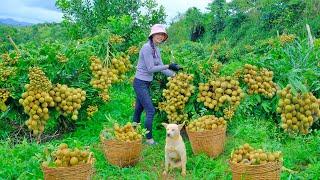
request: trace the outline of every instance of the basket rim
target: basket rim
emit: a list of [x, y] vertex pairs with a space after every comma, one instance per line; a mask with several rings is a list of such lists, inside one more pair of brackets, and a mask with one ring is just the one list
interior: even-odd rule
[[124, 143], [140, 143], [141, 142], [142, 144], [142, 137], [139, 141], [139, 139], [134, 141], [123, 141], [115, 139], [116, 138], [110, 139], [106, 139], [105, 137], [101, 136], [101, 141], [104, 142], [109, 142]]
[[229, 158], [228, 162], [230, 166], [235, 166], [250, 167], [259, 167], [268, 165], [273, 164], [281, 164], [284, 162], [280, 161], [268, 162], [264, 164], [252, 165], [245, 164], [235, 163], [231, 162]]
[[197, 133], [212, 132], [220, 131], [223, 130], [221, 131], [227, 130], [227, 129], [226, 125], [224, 128], [218, 128], [220, 127], [210, 130], [208, 130], [206, 129], [202, 131], [190, 131], [188, 127], [186, 128], [187, 134], [188, 132], [193, 133]]

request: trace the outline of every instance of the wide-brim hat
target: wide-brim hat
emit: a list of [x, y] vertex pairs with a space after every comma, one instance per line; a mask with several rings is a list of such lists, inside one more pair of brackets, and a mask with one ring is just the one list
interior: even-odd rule
[[168, 37], [168, 35], [166, 31], [164, 26], [160, 24], [156, 24], [151, 27], [151, 31], [149, 35], [149, 37], [150, 37], [155, 34], [160, 33], [164, 33], [165, 35], [165, 39], [162, 41], [166, 41]]

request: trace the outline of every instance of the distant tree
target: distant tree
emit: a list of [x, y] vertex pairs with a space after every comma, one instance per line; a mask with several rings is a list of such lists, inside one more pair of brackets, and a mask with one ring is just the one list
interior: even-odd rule
[[[93, 34], [98, 32], [99, 27], [108, 27], [108, 24], [116, 19], [121, 20], [125, 17], [129, 17], [131, 30], [127, 33], [131, 33], [137, 28], [141, 28], [148, 29], [152, 24], [157, 23], [164, 23], [166, 17], [163, 6], [158, 7], [158, 4], [153, 0], [137, 0], [133, 1], [123, 0], [57, 0], [56, 3], [57, 7], [62, 10], [64, 16], [65, 24], [69, 26], [74, 28], [74, 31], [80, 31], [83, 36], [87, 34]], [[129, 27], [122, 27], [127, 29]], [[73, 34], [79, 34], [74, 32], [73, 32]], [[142, 13], [142, 9], [144, 10]]]
[[226, 2], [226, 0], [216, 0], [209, 4], [210, 13], [209, 13], [211, 20], [211, 24], [212, 40], [215, 40], [217, 34], [223, 31], [226, 25], [226, 18], [228, 14]]

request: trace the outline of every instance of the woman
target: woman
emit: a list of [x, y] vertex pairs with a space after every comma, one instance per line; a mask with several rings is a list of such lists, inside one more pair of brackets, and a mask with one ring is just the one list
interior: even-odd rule
[[161, 59], [160, 51], [157, 46], [168, 38], [165, 28], [161, 24], [156, 24], [151, 27], [151, 31], [149, 35], [148, 42], [144, 44], [139, 53], [139, 58], [136, 71], [135, 76], [133, 83], [134, 90], [136, 95], [135, 110], [133, 119], [134, 123], [140, 123], [141, 115], [144, 109], [146, 113], [145, 128], [149, 131], [146, 136], [146, 143], [150, 145], [155, 145], [156, 143], [153, 138], [152, 133], [152, 124], [155, 112], [155, 111], [149, 91], [150, 91], [150, 85], [153, 78], [153, 73], [157, 72], [161, 72], [166, 75], [171, 77], [175, 75], [174, 71], [177, 71], [181, 68], [176, 64], [164, 65]]

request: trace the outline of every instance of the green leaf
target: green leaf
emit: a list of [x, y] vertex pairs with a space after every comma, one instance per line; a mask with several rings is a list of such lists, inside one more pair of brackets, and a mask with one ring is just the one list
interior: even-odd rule
[[266, 112], [269, 113], [271, 108], [269, 103], [266, 101], [264, 101], [264, 103], [263, 101], [261, 105]]

